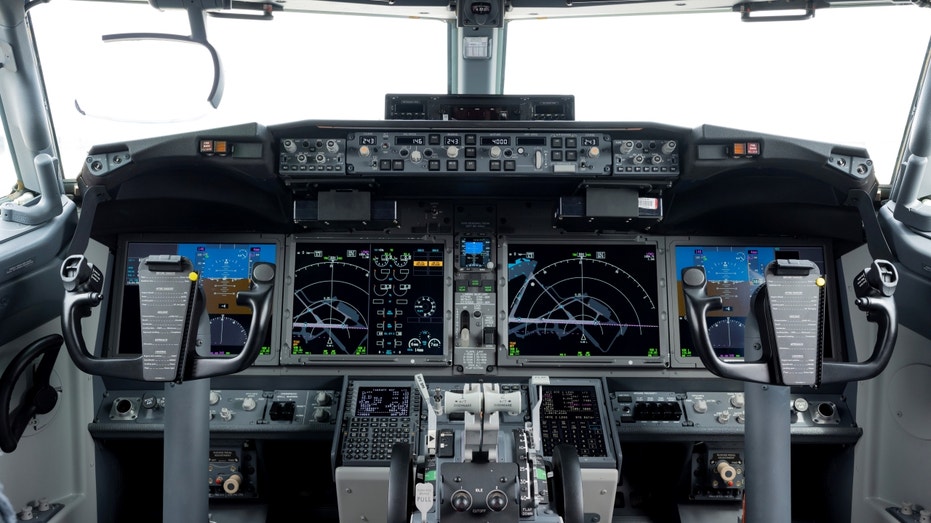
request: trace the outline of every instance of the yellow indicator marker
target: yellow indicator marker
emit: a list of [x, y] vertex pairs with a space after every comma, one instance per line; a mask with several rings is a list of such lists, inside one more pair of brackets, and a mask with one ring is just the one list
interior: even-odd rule
[[195, 272], [190, 272], [189, 275], [189, 280], [193, 282], [196, 282], [198, 279], [198, 274]]
[[815, 282], [818, 287], [823, 287], [826, 283], [826, 282], [825, 278], [821, 277], [818, 277]]

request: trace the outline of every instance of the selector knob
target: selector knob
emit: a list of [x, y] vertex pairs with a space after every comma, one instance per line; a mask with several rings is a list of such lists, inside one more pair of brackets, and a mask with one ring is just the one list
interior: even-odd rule
[[423, 155], [420, 151], [416, 150], [415, 150], [411, 152], [410, 157], [411, 161], [415, 163], [420, 163], [418, 162], [422, 161]]
[[472, 505], [472, 498], [470, 493], [464, 490], [456, 490], [451, 496], [450, 503], [454, 510], [458, 512], [464, 512], [470, 509]]
[[215, 405], [220, 401], [221, 397], [221, 395], [216, 391], [210, 391], [209, 398], [209, 404], [211, 405]]
[[255, 409], [257, 405], [256, 400], [251, 397], [244, 398], [242, 403], [242, 407], [244, 411], [251, 411]]
[[322, 406], [328, 406], [332, 404], [332, 396], [328, 393], [323, 391], [319, 391], [315, 396], [315, 404]]
[[674, 152], [677, 147], [677, 143], [674, 141], [668, 141], [663, 144], [661, 149], [664, 154], [669, 154], [673, 152]]
[[600, 156], [600, 148], [596, 146], [594, 146], [589, 148], [587, 152], [588, 157], [592, 158], [596, 158]]
[[621, 143], [619, 147], [619, 152], [622, 154], [627, 154], [631, 151], [633, 150], [633, 146], [634, 146], [633, 142], [629, 140], [621, 142]]
[[723, 411], [718, 414], [716, 418], [717, 422], [721, 424], [725, 424], [729, 421], [730, 417], [730, 413], [727, 411]]
[[706, 412], [708, 408], [707, 401], [704, 399], [697, 399], [693, 401], [693, 410], [697, 413], [701, 414]]
[[235, 494], [239, 491], [242, 481], [242, 477], [238, 474], [233, 474], [223, 483], [223, 487], [224, 491], [228, 494]]
[[233, 412], [229, 409], [230, 408], [224, 407], [220, 409], [220, 418], [225, 421], [230, 421], [233, 417]]
[[658, 154], [654, 154], [651, 158], [651, 163], [655, 165], [661, 164], [663, 162], [663, 158], [662, 156]]
[[364, 145], [359, 147], [359, 155], [363, 157], [369, 157], [372, 153], [371, 149], [366, 145]]
[[320, 422], [325, 422], [329, 420], [330, 416], [329, 410], [321, 407], [314, 408], [314, 417], [315, 421]]
[[459, 155], [459, 148], [456, 146], [450, 146], [446, 149], [447, 155], [450, 158], [457, 158]]
[[792, 406], [796, 412], [804, 412], [808, 411], [809, 407], [809, 402], [804, 398], [800, 397], [795, 399], [792, 403]]
[[292, 153], [296, 152], [297, 148], [297, 147], [296, 143], [292, 140], [284, 140], [283, 142], [283, 146], [286, 152], [291, 153]]
[[638, 165], [642, 164], [645, 160], [644, 156], [639, 154], [637, 155], [636, 155], [632, 158], [632, 162], [637, 165]]
[[504, 510], [508, 503], [508, 499], [505, 493], [496, 489], [489, 493], [486, 499], [486, 503], [489, 509], [496, 512]]
[[154, 409], [157, 405], [157, 399], [152, 396], [146, 396], [142, 401], [142, 406], [147, 409]]
[[339, 151], [339, 146], [336, 140], [331, 139], [326, 141], [326, 147], [327, 151], [331, 153], [335, 153]]
[[489, 153], [491, 158], [495, 158], [496, 159], [500, 157], [502, 153], [501, 147], [497, 146], [492, 146], [490, 149]]
[[744, 395], [743, 393], [737, 393], [731, 397], [730, 402], [733, 407], [738, 408], [743, 408], [745, 404]]

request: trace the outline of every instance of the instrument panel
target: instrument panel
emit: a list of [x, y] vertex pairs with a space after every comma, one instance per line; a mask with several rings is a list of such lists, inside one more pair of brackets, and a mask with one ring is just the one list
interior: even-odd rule
[[681, 268], [698, 264], [707, 268], [711, 293], [723, 296], [724, 307], [710, 316], [712, 340], [720, 358], [753, 360], [761, 344], [744, 325], [752, 321], [751, 298], [763, 279], [758, 275], [767, 262], [777, 259], [809, 259], [816, 263], [831, 290], [823, 347], [826, 358], [836, 358], [838, 334], [836, 292], [829, 244], [756, 238], [661, 237], [620, 235], [558, 237], [468, 233], [414, 236], [368, 235], [364, 238], [324, 235], [239, 235], [126, 237], [119, 252], [121, 276], [113, 286], [110, 336], [117, 355], [139, 353], [139, 298], [135, 277], [140, 259], [151, 254], [180, 254], [192, 257], [211, 319], [211, 355], [236, 355], [242, 348], [251, 315], [235, 304], [235, 291], [244, 289], [252, 262], [270, 261], [286, 268], [278, 288], [273, 325], [256, 365], [363, 368], [450, 368], [452, 374], [494, 374], [538, 367], [589, 368], [609, 366], [616, 369], [701, 367], [699, 359], [692, 354], [681, 288]]

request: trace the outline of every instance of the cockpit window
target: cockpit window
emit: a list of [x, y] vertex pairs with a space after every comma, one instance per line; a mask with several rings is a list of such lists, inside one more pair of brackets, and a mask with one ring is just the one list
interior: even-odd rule
[[191, 34], [184, 11], [159, 11], [144, 3], [131, 5], [79, 1], [56, 4], [53, 10], [41, 4], [31, 11], [39, 54], [57, 132], [65, 176], [72, 179], [78, 175], [86, 152], [92, 145], [250, 122], [266, 125], [306, 119], [383, 119], [386, 93], [446, 93], [447, 87], [446, 72], [446, 23], [434, 20], [285, 12], [275, 14], [272, 21], [207, 18], [207, 35], [221, 59], [225, 73], [225, 89], [219, 108], [189, 121], [146, 123], [83, 116], [75, 109], [75, 99], [82, 92], [80, 83], [92, 75], [105, 78], [121, 74], [121, 64], [95, 62], [102, 34], [136, 32]]
[[[575, 95], [577, 120], [656, 122], [691, 127], [708, 124], [868, 148], [876, 166], [877, 177], [882, 184], [890, 181], [931, 30], [931, 11], [886, 6], [882, 7], [819, 10], [815, 19], [796, 22], [742, 23], [737, 13], [635, 16], [594, 19], [517, 20], [509, 25], [506, 91], [537, 94], [543, 84], [551, 93]], [[553, 35], [571, 35], [571, 39], [554, 38]]]

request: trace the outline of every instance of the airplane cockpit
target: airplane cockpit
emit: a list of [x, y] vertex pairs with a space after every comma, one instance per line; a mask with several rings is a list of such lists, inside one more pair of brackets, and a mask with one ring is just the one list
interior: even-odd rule
[[922, 2], [747, 1], [281, 0], [1, 1], [0, 102], [11, 191], [0, 206], [0, 521], [253, 523], [302, 521], [386, 523], [688, 523], [931, 522], [931, 353], [925, 312], [931, 304], [931, 215], [924, 176], [931, 150], [928, 7]]

